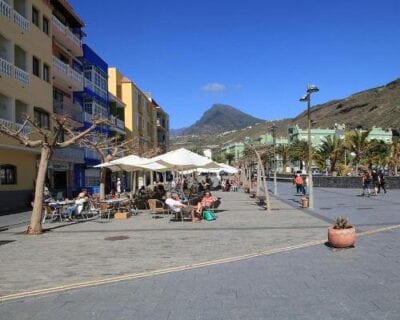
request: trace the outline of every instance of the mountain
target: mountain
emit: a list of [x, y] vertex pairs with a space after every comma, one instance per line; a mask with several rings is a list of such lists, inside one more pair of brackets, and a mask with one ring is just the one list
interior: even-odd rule
[[181, 129], [176, 129], [171, 132], [171, 136], [184, 135], [193, 135], [212, 134], [241, 129], [264, 121], [266, 120], [259, 119], [249, 115], [231, 106], [222, 104], [214, 104], [210, 109], [205, 112], [199, 120], [189, 127]]

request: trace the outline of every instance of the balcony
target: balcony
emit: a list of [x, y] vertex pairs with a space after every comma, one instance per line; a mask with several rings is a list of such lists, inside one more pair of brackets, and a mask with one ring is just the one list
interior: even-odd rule
[[29, 31], [30, 26], [30, 22], [24, 17], [19, 13], [11, 8], [5, 1], [1, 0], [0, 1], [0, 16], [4, 16], [5, 17], [16, 24], [21, 30], [21, 31], [25, 32]]
[[66, 26], [59, 20], [54, 16], [52, 16], [53, 34], [54, 38], [59, 42], [69, 51], [75, 56], [83, 56], [82, 45], [82, 40], [76, 35]]
[[55, 149], [52, 158], [52, 160], [59, 160], [72, 162], [77, 163], [84, 163], [85, 153], [84, 149], [83, 148], [75, 147], [67, 147], [69, 148]]
[[2, 58], [0, 58], [0, 74], [4, 75], [8, 77], [13, 78], [19, 82], [23, 85], [29, 85], [30, 83], [30, 74], [27, 72], [19, 68], [6, 60]]
[[119, 119], [116, 117], [111, 115], [109, 119], [111, 123], [110, 126], [110, 130], [114, 131], [120, 134], [124, 135], [126, 134], [125, 130], [125, 126], [124, 121]]
[[53, 111], [58, 114], [63, 115], [68, 115], [74, 120], [80, 123], [84, 122], [83, 121], [82, 113], [82, 109], [80, 105], [67, 103], [53, 100]]
[[[22, 124], [20, 124], [4, 119], [0, 119], [0, 125], [1, 125], [7, 128], [12, 131], [16, 131], [21, 130], [22, 126]], [[22, 129], [21, 133], [24, 135], [28, 135], [32, 132], [32, 128], [30, 126], [26, 126]]]
[[87, 88], [97, 95], [105, 100], [107, 100], [107, 91], [103, 90], [94, 84], [93, 82], [86, 78], [84, 78], [84, 87]]
[[55, 80], [66, 86], [74, 91], [83, 91], [83, 78], [82, 73], [75, 70], [68, 65], [63, 62], [59, 59], [53, 55], [53, 76]]

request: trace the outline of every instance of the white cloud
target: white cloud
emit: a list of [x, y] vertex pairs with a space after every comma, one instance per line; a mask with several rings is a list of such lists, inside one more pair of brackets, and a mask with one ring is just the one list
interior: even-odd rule
[[202, 88], [203, 91], [214, 93], [220, 93], [226, 90], [228, 88], [224, 85], [219, 83], [209, 83], [205, 85]]

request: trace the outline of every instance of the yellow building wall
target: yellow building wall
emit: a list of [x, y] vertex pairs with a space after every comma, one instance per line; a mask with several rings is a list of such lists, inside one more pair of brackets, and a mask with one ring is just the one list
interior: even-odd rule
[[[12, 113], [15, 121], [15, 100], [19, 100], [27, 105], [27, 115], [33, 119], [34, 113], [34, 106], [49, 112], [50, 127], [52, 127], [51, 120], [53, 112], [52, 99], [52, 35], [51, 30], [52, 26], [51, 21], [52, 16], [51, 9], [41, 0], [32, 0], [27, 2], [26, 8], [27, 18], [30, 22], [28, 31], [23, 31], [11, 20], [0, 14], [0, 32], [1, 36], [8, 40], [8, 46], [10, 54], [10, 63], [15, 64], [14, 59], [15, 45], [24, 50], [26, 55], [25, 61], [26, 69], [30, 76], [30, 84], [22, 84], [12, 77], [2, 75], [0, 78], [0, 93], [5, 96], [12, 99]], [[17, 185], [0, 185], [0, 191], [7, 191], [30, 190], [33, 188], [33, 182], [36, 177], [36, 160], [40, 151], [26, 148], [18, 142], [1, 134], [0, 137], [0, 164], [10, 164], [17, 167]], [[32, 61], [34, 55], [40, 62], [40, 78], [32, 75]], [[34, 5], [39, 12], [40, 27], [38, 27], [31, 22], [32, 5]], [[49, 82], [43, 81], [43, 67], [44, 63], [50, 68]], [[42, 32], [43, 15], [49, 20], [49, 34]], [[32, 137], [36, 138], [34, 134]]]
[[33, 190], [34, 186], [34, 182], [36, 178], [36, 162], [37, 154], [31, 152], [11, 150], [7, 150], [7, 153], [2, 150], [0, 152], [0, 165], [9, 164], [16, 166], [17, 176], [17, 184], [13, 185], [0, 185], [0, 191], [6, 191], [29, 190]]

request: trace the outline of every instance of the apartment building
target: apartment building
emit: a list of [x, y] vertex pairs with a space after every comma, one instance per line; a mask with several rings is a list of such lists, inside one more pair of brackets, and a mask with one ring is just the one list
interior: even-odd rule
[[[13, 129], [19, 129], [27, 116], [34, 120], [40, 127], [47, 129], [52, 128], [52, 77], [53, 73], [52, 60], [52, 29], [51, 25], [52, 13], [48, 1], [40, 0], [0, 0], [0, 123]], [[0, 139], [0, 212], [11, 212], [22, 208], [30, 203], [35, 182], [39, 150], [27, 148], [6, 137], [1, 134]], [[27, 126], [22, 130], [27, 133], [31, 131], [31, 127]]]
[[135, 83], [126, 77], [116, 68], [109, 68], [108, 73], [108, 88], [110, 93], [125, 103], [124, 115], [126, 139], [132, 140], [132, 149], [138, 154], [143, 155], [157, 148], [157, 111], [152, 101], [152, 99], [138, 88]]
[[[84, 123], [84, 109], [81, 101], [74, 96], [74, 92], [83, 92], [84, 86], [83, 65], [80, 59], [83, 55], [83, 48], [82, 39], [84, 35], [83, 29], [84, 23], [66, 0], [50, 0], [50, 4], [52, 11], [51, 21], [53, 38], [52, 45], [53, 87], [52, 99], [54, 113], [60, 115], [68, 115], [74, 120], [76, 128], [83, 127]], [[49, 180], [49, 186], [54, 192], [58, 193], [62, 192], [64, 196], [72, 196], [72, 192], [77, 190], [84, 181], [85, 150], [76, 145], [65, 149], [59, 149], [55, 151], [49, 164], [48, 174]]]
[[[149, 93], [145, 93], [138, 88], [134, 82], [126, 77], [117, 68], [109, 68], [108, 73], [108, 86], [109, 92], [120, 100], [125, 104], [124, 113], [125, 131], [127, 140], [132, 140], [132, 147], [135, 154], [146, 156], [151, 156], [157, 153], [162, 153], [168, 150], [169, 133], [169, 116], [158, 104]], [[136, 185], [148, 184], [152, 179], [148, 174], [137, 178]], [[126, 181], [126, 185], [132, 185], [129, 176]]]
[[157, 134], [156, 141], [157, 150], [161, 153], [164, 153], [169, 151], [169, 116], [157, 102], [152, 98], [150, 94], [148, 94], [148, 97], [151, 103], [155, 109], [156, 111], [156, 130]]

